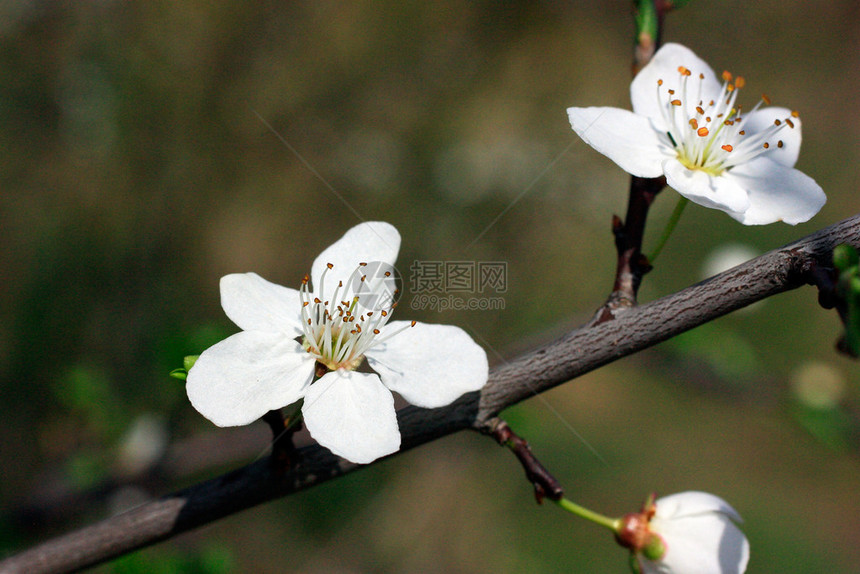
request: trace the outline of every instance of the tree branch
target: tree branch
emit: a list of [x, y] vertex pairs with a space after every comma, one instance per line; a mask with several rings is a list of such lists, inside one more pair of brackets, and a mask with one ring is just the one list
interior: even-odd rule
[[[397, 413], [403, 439], [401, 452], [460, 430], [469, 429], [491, 434], [493, 418], [507, 407], [585, 373], [760, 300], [812, 282], [811, 271], [815, 266], [830, 267], [833, 247], [843, 242], [860, 249], [860, 214], [688, 288], [645, 305], [624, 309], [611, 321], [577, 329], [555, 341], [492, 370], [487, 384], [480, 392], [467, 394], [447, 407], [430, 410], [408, 406]], [[94, 565], [246, 509], [335, 478], [360, 467], [337, 457], [318, 445], [296, 450], [296, 463], [287, 470], [273, 469], [267, 460], [262, 460], [24, 551], [0, 563], [1, 573], [47, 573], [68, 572]]]

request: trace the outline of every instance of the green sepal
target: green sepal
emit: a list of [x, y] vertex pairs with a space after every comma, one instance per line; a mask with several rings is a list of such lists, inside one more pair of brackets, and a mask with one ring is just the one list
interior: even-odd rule
[[647, 559], [651, 561], [656, 561], [662, 559], [666, 553], [666, 547], [663, 539], [659, 536], [652, 533], [642, 549], [642, 555]]

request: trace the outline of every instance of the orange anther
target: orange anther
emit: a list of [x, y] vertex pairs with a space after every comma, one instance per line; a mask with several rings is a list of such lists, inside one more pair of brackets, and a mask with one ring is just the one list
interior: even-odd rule
[[771, 105], [771, 101], [769, 97], [765, 94], [762, 94], [762, 100], [765, 104], [770, 105]]
[[689, 120], [689, 124], [693, 130], [698, 129], [698, 123], [696, 119], [694, 118]]
[[731, 73], [727, 71], [723, 71], [722, 76], [723, 80], [726, 82], [730, 82], [732, 78], [732, 74]]
[[702, 127], [697, 130], [697, 134], [701, 137], [706, 137], [709, 133], [709, 131], [707, 127]]
[[681, 106], [681, 100], [677, 99], [676, 99], [669, 102], [673, 105], [677, 106]]
[[795, 127], [794, 123], [791, 119], [787, 118], [785, 121], [785, 123], [789, 125], [789, 127], [793, 128]]
[[743, 77], [739, 76], [735, 79], [735, 86], [739, 89], [743, 88], [745, 85], [745, 80]]
[[727, 152], [729, 152], [733, 151], [733, 146], [726, 144], [728, 145], [722, 145], [721, 148], [722, 149]]

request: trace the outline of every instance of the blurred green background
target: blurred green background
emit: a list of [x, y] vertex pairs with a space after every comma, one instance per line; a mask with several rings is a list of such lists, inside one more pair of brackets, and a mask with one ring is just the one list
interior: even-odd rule
[[[437, 312], [399, 307], [400, 318], [456, 324], [470, 331], [497, 364], [586, 320], [611, 289], [614, 258], [609, 218], [625, 210], [628, 176], [575, 138], [564, 111], [571, 105], [628, 105], [633, 27], [629, 1], [572, 2], [45, 2], [0, 2], [0, 345], [2, 554], [263, 456], [268, 432], [262, 423], [243, 429], [217, 429], [190, 407], [181, 383], [166, 376], [183, 358], [236, 331], [219, 307], [218, 278], [247, 270], [295, 288], [317, 254], [360, 219], [387, 219], [404, 235], [399, 265], [407, 279], [412, 261], [505, 261], [509, 280], [503, 310]], [[742, 514], [752, 546], [751, 572], [857, 572], [860, 523], [860, 377], [857, 364], [833, 352], [841, 328], [835, 314], [817, 308], [815, 290], [806, 288], [761, 303], [514, 407], [504, 415], [579, 503], [614, 516], [636, 509], [649, 491], [707, 490], [726, 498]], [[627, 557], [606, 533], [549, 505], [537, 506], [514, 458], [485, 437], [461, 433], [293, 497], [256, 508], [100, 568], [99, 572], [625, 572]], [[746, 76], [748, 106], [766, 91], [776, 104], [800, 110], [805, 138], [798, 167], [820, 182], [830, 201], [807, 225], [743, 227], [723, 214], [692, 205], [640, 293], [646, 302], [705, 278], [711, 261], [724, 252], [762, 253], [859, 211], [860, 5], [854, 0], [696, 1], [667, 18], [664, 40], [685, 43], [715, 67]], [[657, 200], [645, 244], [652, 244], [678, 197], [667, 190]], [[137, 474], [153, 460], [161, 461], [151, 473]]]

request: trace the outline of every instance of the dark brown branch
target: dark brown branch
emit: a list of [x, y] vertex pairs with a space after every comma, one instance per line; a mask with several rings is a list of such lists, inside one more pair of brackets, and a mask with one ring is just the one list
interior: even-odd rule
[[[615, 320], [578, 329], [545, 346], [494, 369], [483, 391], [469, 394], [449, 406], [431, 410], [409, 407], [397, 412], [405, 450], [467, 428], [490, 433], [493, 419], [505, 408], [590, 371], [755, 302], [810, 282], [809, 272], [816, 266], [830, 267], [832, 248], [843, 242], [860, 249], [860, 216], [855, 216], [797, 242], [771, 252], [703, 282], [653, 302], [618, 313]], [[0, 573], [69, 572], [99, 563], [273, 499], [319, 484], [356, 469], [355, 465], [338, 458], [320, 446], [299, 449], [300, 460], [293, 468], [280, 472], [272, 470], [266, 459], [146, 504], [128, 512], [39, 545], [0, 563]]]
[[[626, 217], [623, 221], [617, 215], [613, 216], [612, 227], [617, 253], [617, 268], [613, 289], [605, 304], [598, 311], [592, 320], [592, 326], [613, 319], [618, 311], [636, 305], [638, 292], [643, 277], [652, 267], [642, 252], [642, 247], [646, 223], [650, 207], [657, 195], [666, 185], [665, 178], [643, 178], [632, 175], [631, 180]], [[654, 27], [637, 23], [639, 29], [634, 48], [634, 58], [632, 72], [634, 76], [649, 62], [660, 45], [665, 15], [671, 8], [671, 3], [666, 0], [647, 0], [643, 2], [634, 1], [634, 18], [638, 23], [641, 16], [640, 11], [654, 11]]]
[[612, 224], [617, 253], [617, 265], [615, 281], [612, 292], [604, 305], [596, 314], [592, 321], [594, 325], [613, 319], [619, 311], [636, 305], [638, 292], [643, 277], [651, 268], [647, 259], [641, 251], [649, 209], [657, 195], [665, 185], [665, 178], [646, 179], [633, 176], [631, 181], [627, 213], [624, 221], [614, 215]]

